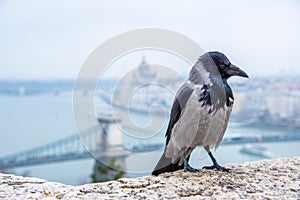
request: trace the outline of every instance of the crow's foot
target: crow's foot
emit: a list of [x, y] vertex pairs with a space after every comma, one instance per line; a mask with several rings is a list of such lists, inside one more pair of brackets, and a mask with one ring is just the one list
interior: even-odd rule
[[184, 159], [184, 171], [187, 172], [185, 171], [194, 172], [199, 171], [196, 169], [191, 167], [188, 163], [188, 159], [185, 151], [183, 155]]
[[187, 171], [192, 172], [196, 172], [199, 170], [197, 169], [196, 169], [190, 166], [191, 165], [186, 165], [184, 168], [185, 173]]
[[220, 171], [229, 172], [230, 170], [231, 169], [227, 168], [221, 166], [217, 164], [210, 166], [204, 166], [203, 169], [216, 169]]

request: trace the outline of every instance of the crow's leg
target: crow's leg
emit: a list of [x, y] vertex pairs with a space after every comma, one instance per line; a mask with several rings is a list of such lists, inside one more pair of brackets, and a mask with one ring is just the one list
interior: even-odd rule
[[213, 165], [211, 166], [204, 166], [203, 169], [216, 169], [222, 171], [223, 171], [227, 172], [231, 169], [223, 167], [218, 164], [215, 158], [212, 153], [208, 150], [206, 151], [208, 151], [208, 155], [209, 155], [213, 163]]
[[188, 160], [186, 154], [186, 153], [185, 151], [183, 155], [184, 157], [184, 171], [188, 171], [193, 172], [199, 171], [197, 169], [193, 168], [188, 164]]

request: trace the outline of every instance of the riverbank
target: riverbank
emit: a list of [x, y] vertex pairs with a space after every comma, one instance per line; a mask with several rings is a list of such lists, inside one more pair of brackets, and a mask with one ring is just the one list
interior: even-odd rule
[[50, 199], [107, 199], [111, 198], [132, 199], [180, 199], [184, 198], [189, 199], [212, 199], [216, 198], [235, 199], [247, 198], [264, 199], [300, 199], [300, 157], [265, 160], [241, 164], [233, 164], [225, 166], [233, 169], [229, 173], [212, 170], [204, 170], [194, 173], [180, 171], [162, 174], [158, 176], [146, 176], [138, 178], [124, 178], [116, 181], [94, 184], [89, 184], [78, 186], [65, 185], [60, 183], [50, 182], [42, 179], [25, 177], [5, 174], [0, 174], [0, 198], [7, 199], [37, 199], [50, 197]]

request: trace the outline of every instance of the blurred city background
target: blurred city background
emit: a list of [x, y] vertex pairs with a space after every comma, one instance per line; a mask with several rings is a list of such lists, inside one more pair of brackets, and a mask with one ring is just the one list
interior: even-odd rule
[[[132, 113], [132, 120], [141, 127], [149, 122], [149, 109], [158, 104], [165, 112], [153, 111], [153, 117], [166, 123], [159, 133], [154, 135], [149, 128], [149, 133], [141, 133], [128, 124], [121, 114], [117, 120], [111, 116], [110, 98], [113, 94], [122, 99], [122, 91], [118, 91], [116, 87], [122, 77], [130, 71], [133, 75], [126, 84], [128, 88], [143, 79], [156, 80], [158, 72], [151, 69], [151, 64], [160, 64], [175, 70], [185, 78], [192, 66], [175, 56], [165, 52], [145, 50], [133, 52], [120, 58], [112, 64], [95, 91], [82, 91], [82, 98], [93, 95], [95, 99], [94, 110], [87, 110], [82, 117], [88, 121], [97, 118], [102, 129], [101, 133], [94, 134], [92, 126], [79, 136], [75, 127], [72, 106], [73, 87], [82, 64], [93, 50], [103, 42], [120, 33], [134, 29], [152, 27], [172, 30], [185, 35], [198, 43], [206, 51], [217, 50], [225, 53], [233, 63], [245, 70], [251, 78], [247, 80], [232, 78], [230, 83], [235, 95], [236, 102], [223, 143], [216, 152], [216, 156], [221, 164], [238, 163], [268, 158], [299, 156], [300, 134], [300, 69], [298, 59], [300, 48], [300, 4], [297, 0], [281, 1], [243, 1], [231, 0], [222, 2], [216, 1], [192, 1], [185, 3], [178, 1], [129, 1], [125, 2], [103, 1], [42, 1], [0, 1], [0, 51], [1, 55], [0, 64], [0, 171], [22, 175], [34, 176], [74, 185], [105, 180], [104, 174], [113, 179], [124, 176], [133, 177], [149, 174], [159, 158], [165, 142], [164, 134], [168, 121], [168, 114], [174, 95], [157, 86], [147, 86], [136, 92], [128, 106]], [[110, 172], [93, 158], [80, 142], [80, 138], [86, 144], [90, 142], [95, 152], [105, 152], [107, 164], [112, 168], [121, 168], [125, 173]], [[126, 154], [115, 155], [105, 149], [101, 134], [106, 134], [120, 146], [126, 150]], [[192, 154], [191, 165], [198, 168], [211, 163], [203, 151], [199, 148]], [[167, 76], [165, 82], [177, 88], [184, 79], [178, 80]], [[122, 103], [114, 102], [116, 107], [122, 112]], [[120, 124], [126, 133], [117, 129]]]

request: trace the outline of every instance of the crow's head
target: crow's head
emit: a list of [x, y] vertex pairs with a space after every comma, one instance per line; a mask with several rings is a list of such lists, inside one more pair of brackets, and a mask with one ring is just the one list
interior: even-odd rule
[[219, 71], [222, 77], [223, 78], [227, 79], [231, 77], [232, 76], [239, 76], [248, 78], [248, 75], [242, 70], [236, 66], [230, 63], [229, 59], [222, 53], [215, 51], [213, 52], [208, 52], [208, 55], [211, 57], [218, 68]]

